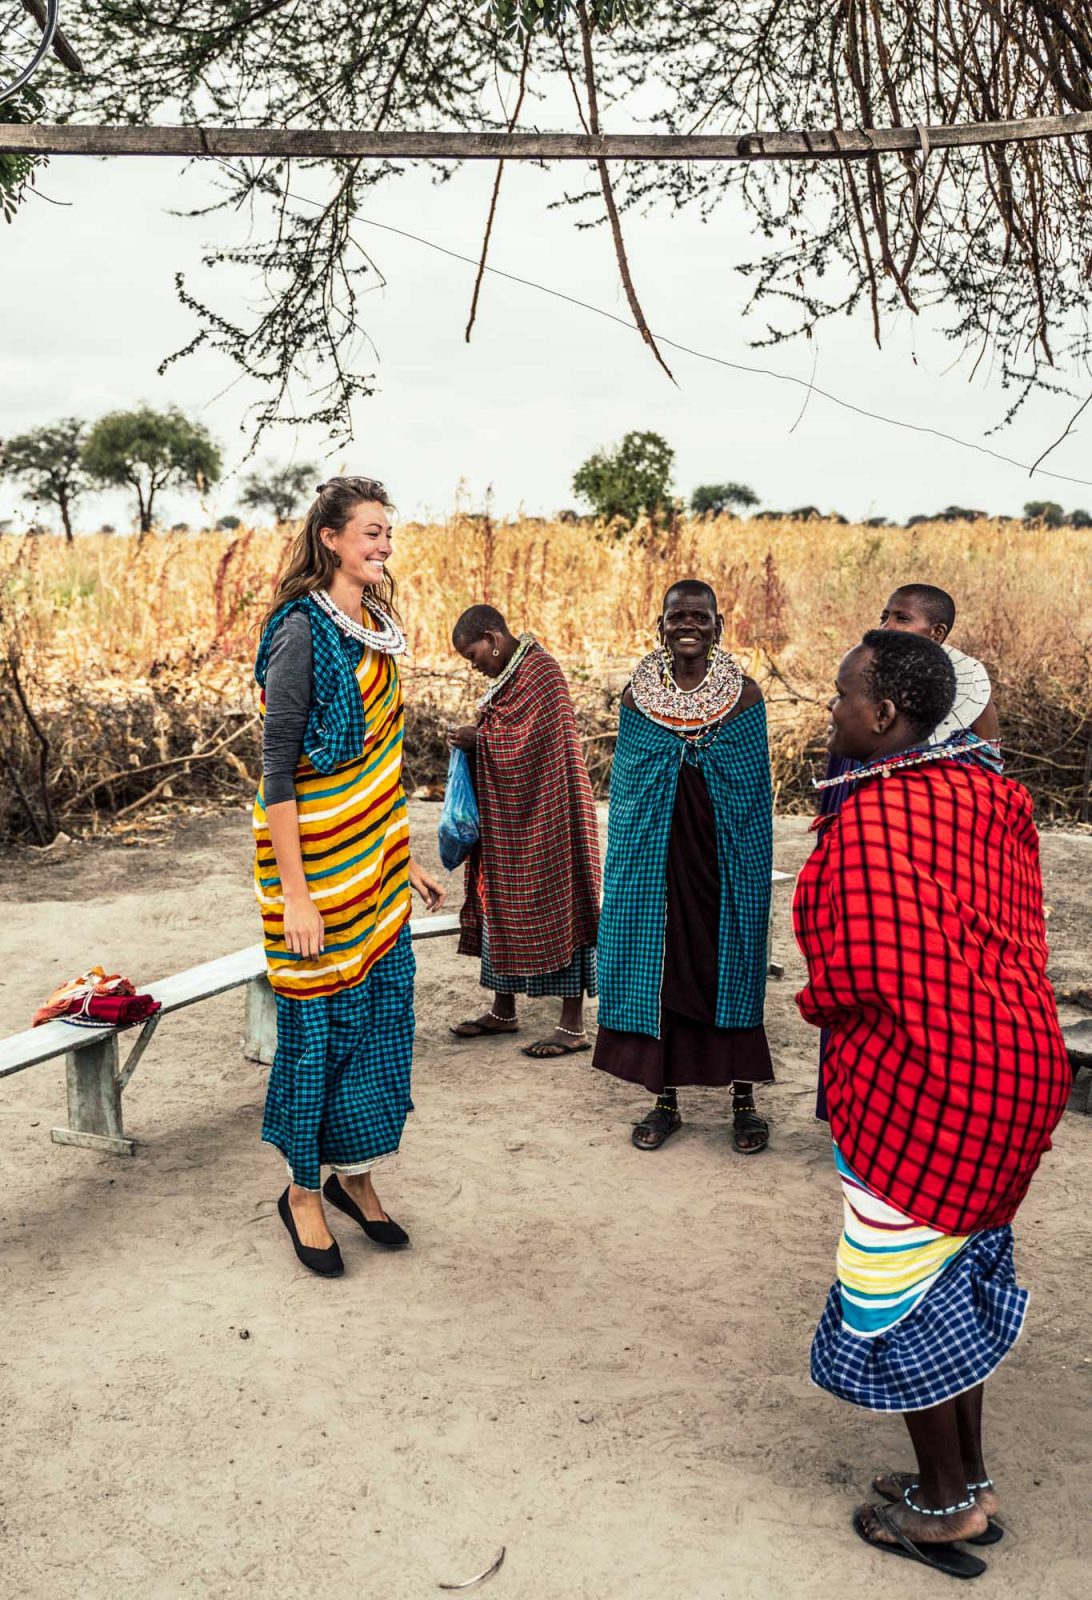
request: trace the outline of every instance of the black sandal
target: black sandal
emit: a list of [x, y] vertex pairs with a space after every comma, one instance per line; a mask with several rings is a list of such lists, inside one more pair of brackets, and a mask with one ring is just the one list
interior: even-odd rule
[[639, 1122], [634, 1126], [631, 1139], [635, 1147], [642, 1150], [656, 1150], [681, 1126], [682, 1119], [677, 1109], [673, 1111], [657, 1105]]
[[[742, 1096], [733, 1092], [733, 1144], [736, 1151], [743, 1155], [756, 1154], [765, 1149], [769, 1141], [770, 1131], [768, 1121], [756, 1112], [752, 1093]], [[760, 1136], [761, 1142], [745, 1145], [741, 1143], [741, 1138], [748, 1135]]]
[[[853, 1512], [852, 1524], [855, 1532], [871, 1548], [885, 1554], [891, 1554], [916, 1561], [954, 1578], [967, 1579], [978, 1577], [988, 1570], [985, 1562], [960, 1549], [955, 1542], [915, 1543], [894, 1522], [886, 1506], [877, 1505], [860, 1507]], [[896, 1542], [875, 1539], [871, 1536], [864, 1518], [869, 1511], [873, 1515], [876, 1524]]]

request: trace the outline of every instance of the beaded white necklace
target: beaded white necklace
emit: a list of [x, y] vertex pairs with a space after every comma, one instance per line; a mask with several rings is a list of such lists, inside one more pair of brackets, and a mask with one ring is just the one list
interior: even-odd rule
[[726, 716], [738, 703], [743, 689], [743, 674], [734, 657], [718, 646], [714, 648], [705, 678], [692, 690], [679, 689], [670, 672], [670, 654], [664, 650], [655, 650], [642, 659], [632, 674], [631, 686], [635, 703], [643, 713], [658, 724], [683, 735], [700, 731]]
[[885, 778], [894, 772], [946, 759], [952, 759], [967, 755], [975, 756], [984, 748], [1000, 760], [1000, 744], [995, 741], [976, 740], [972, 743], [932, 745], [925, 748], [917, 748], [893, 755], [885, 760], [875, 760], [834, 777], [811, 781], [815, 790], [823, 790], [862, 781], [877, 776]]
[[354, 618], [342, 610], [324, 589], [316, 589], [310, 592], [311, 597], [325, 614], [332, 620], [342, 633], [360, 643], [367, 648], [391, 656], [398, 656], [406, 652], [407, 644], [405, 636], [393, 619], [385, 613], [377, 610], [379, 629], [368, 628], [359, 618]]
[[518, 647], [508, 664], [492, 682], [490, 687], [477, 703], [478, 710], [483, 711], [513, 677], [530, 649], [536, 642], [531, 633], [524, 633], [519, 636]]

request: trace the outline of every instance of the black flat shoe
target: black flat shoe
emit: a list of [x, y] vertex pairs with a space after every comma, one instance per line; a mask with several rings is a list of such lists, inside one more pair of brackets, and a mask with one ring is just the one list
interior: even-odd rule
[[326, 1199], [360, 1226], [369, 1239], [387, 1249], [394, 1250], [403, 1249], [410, 1244], [409, 1235], [389, 1216], [385, 1221], [372, 1221], [366, 1218], [360, 1209], [342, 1187], [336, 1173], [331, 1173], [323, 1187], [323, 1193]]
[[279, 1198], [277, 1205], [281, 1219], [290, 1235], [298, 1260], [313, 1272], [324, 1277], [338, 1277], [344, 1273], [344, 1264], [336, 1241], [329, 1247], [322, 1249], [305, 1246], [300, 1242], [289, 1202], [289, 1191], [287, 1187]]

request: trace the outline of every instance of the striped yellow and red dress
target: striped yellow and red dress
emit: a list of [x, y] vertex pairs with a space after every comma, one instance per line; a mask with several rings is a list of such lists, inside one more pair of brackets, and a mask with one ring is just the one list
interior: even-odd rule
[[269, 1079], [262, 1137], [283, 1152], [297, 1185], [319, 1189], [321, 1165], [357, 1171], [398, 1148], [410, 1101], [414, 964], [408, 924], [410, 911], [408, 819], [402, 781], [403, 701], [397, 666], [392, 658], [365, 648], [355, 669], [364, 712], [364, 743], [360, 755], [323, 774], [302, 754], [294, 777], [303, 866], [311, 897], [324, 918], [325, 948], [317, 957], [302, 957], [289, 952], [284, 941], [284, 900], [261, 787], [253, 811], [256, 851], [254, 881], [262, 918], [268, 975], [277, 999], [277, 1048]]

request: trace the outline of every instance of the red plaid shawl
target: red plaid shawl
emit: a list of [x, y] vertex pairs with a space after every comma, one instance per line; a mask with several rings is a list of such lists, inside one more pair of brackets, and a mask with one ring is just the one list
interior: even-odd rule
[[461, 916], [460, 954], [480, 955], [483, 914], [489, 926], [491, 964], [498, 973], [526, 976], [555, 972], [568, 966], [576, 949], [596, 943], [601, 874], [596, 811], [569, 692], [559, 664], [539, 646], [533, 645], [513, 678], [485, 710], [479, 725], [475, 774], [482, 839], [466, 864], [466, 898]]
[[863, 781], [821, 833], [819, 844], [800, 875], [794, 906], [794, 931], [808, 964], [809, 984], [796, 998], [804, 1019], [832, 1030], [824, 1068], [832, 1131], [847, 1162], [860, 1179], [914, 1220], [948, 1233], [967, 1233], [1011, 1221], [1064, 1108], [1072, 1080], [1046, 970], [1047, 957], [1038, 846], [1029, 794], [1017, 783], [962, 764], [944, 763]]

